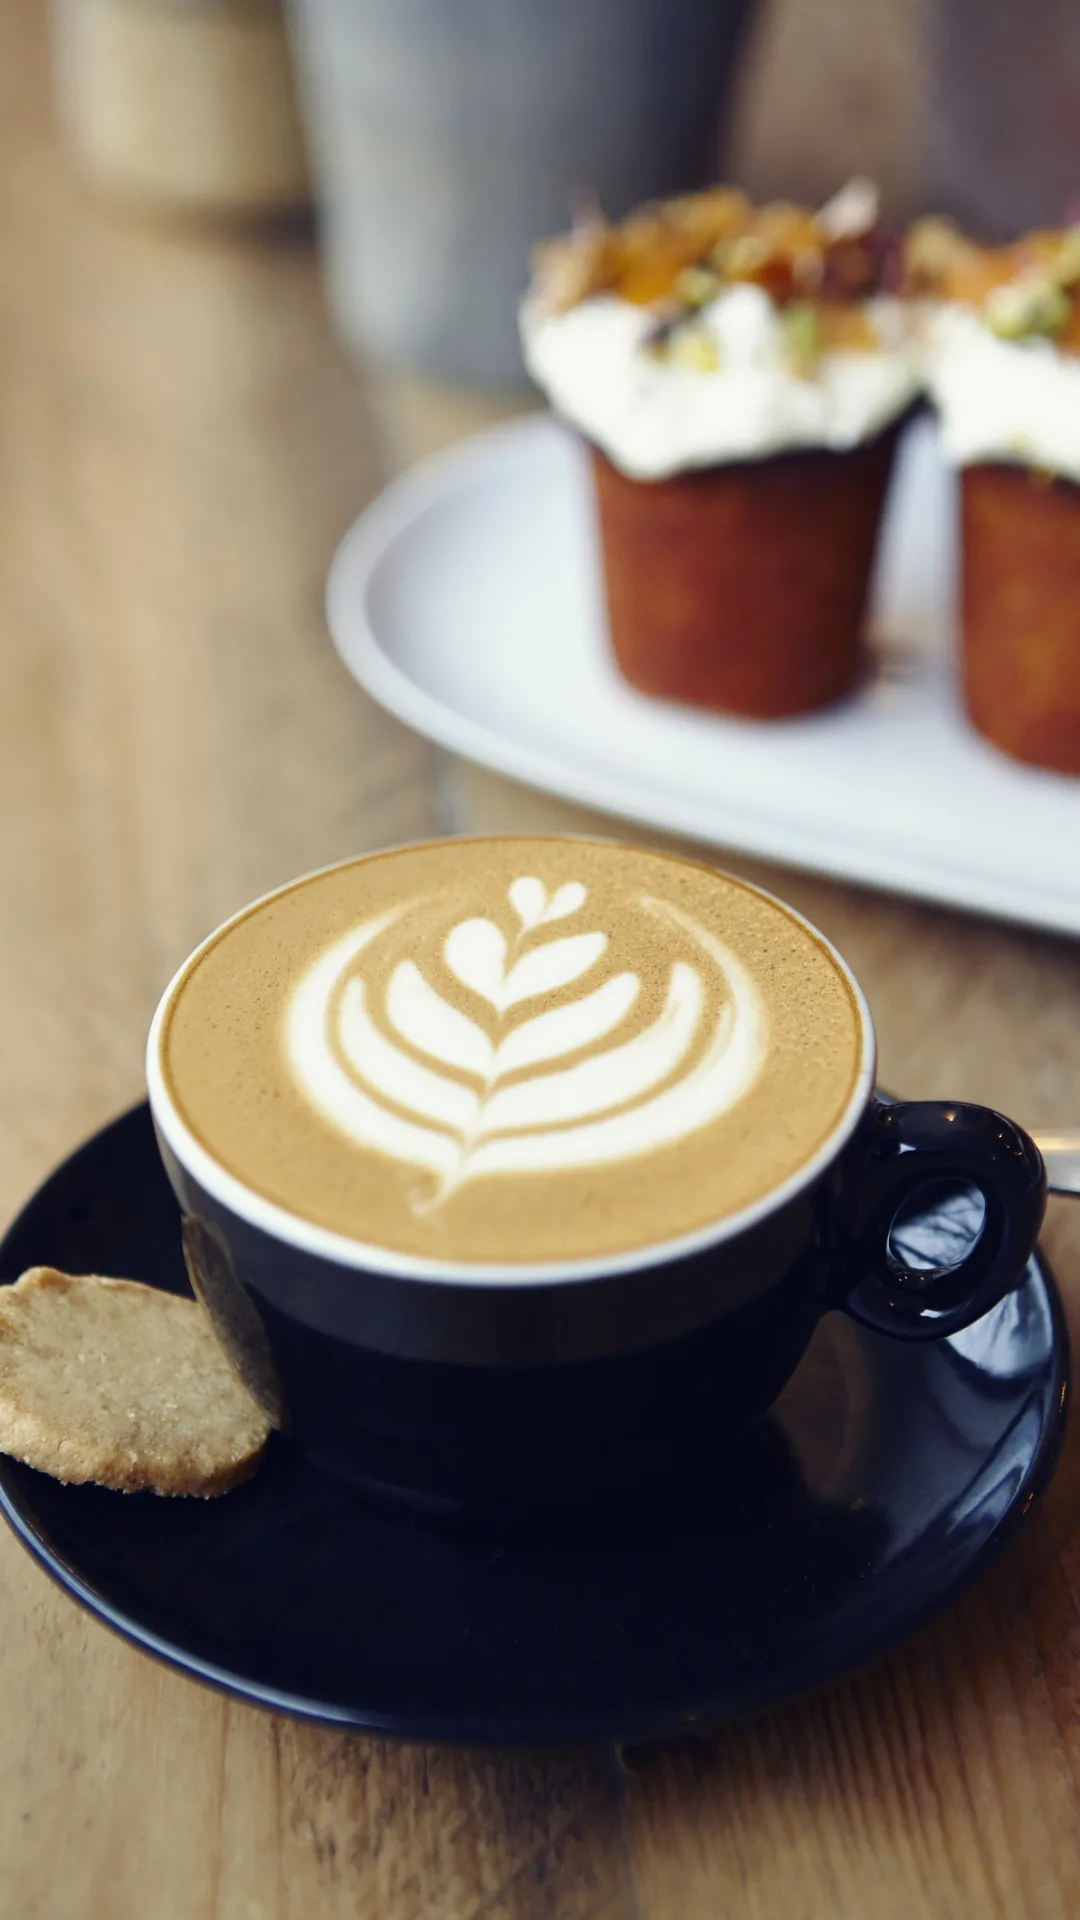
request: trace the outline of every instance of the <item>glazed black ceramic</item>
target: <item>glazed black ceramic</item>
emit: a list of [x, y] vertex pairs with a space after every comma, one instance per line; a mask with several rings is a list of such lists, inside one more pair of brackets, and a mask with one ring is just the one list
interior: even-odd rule
[[[269, 1340], [295, 1439], [317, 1461], [377, 1498], [403, 1500], [430, 1516], [470, 1527], [559, 1526], [611, 1506], [643, 1507], [674, 1484], [712, 1473], [727, 1447], [771, 1404], [796, 1368], [824, 1311], [835, 1306], [886, 1333], [910, 1340], [938, 1339], [980, 1318], [1018, 1280], [1033, 1249], [1045, 1199], [1045, 1176], [1037, 1148], [1014, 1124], [985, 1108], [943, 1103], [884, 1104], [871, 1099], [852, 1135], [812, 1183], [745, 1226], [688, 1255], [546, 1284], [421, 1277], [322, 1256], [247, 1219], [200, 1183], [158, 1130], [165, 1167], [185, 1212], [208, 1225], [223, 1255], [211, 1294], [222, 1300], [221, 1267], [254, 1304]], [[912, 1271], [890, 1249], [891, 1222], [917, 1191], [941, 1180], [971, 1184], [982, 1195], [986, 1214], [976, 1242], [955, 1267]]]
[[[1010, 1536], [1051, 1473], [1065, 1421], [1067, 1348], [1054, 1286], [1036, 1258], [999, 1305], [969, 1329], [944, 1340], [900, 1342], [838, 1313], [826, 1315], [787, 1389], [750, 1436], [731, 1445], [711, 1484], [648, 1523], [540, 1540], [462, 1538], [357, 1498], [287, 1441], [276, 1442], [257, 1478], [219, 1501], [169, 1501], [64, 1485], [0, 1458], [0, 1506], [28, 1547], [67, 1590], [106, 1623], [183, 1671], [266, 1707], [416, 1739], [529, 1743], [674, 1734], [784, 1700], [872, 1657], [954, 1595]], [[177, 1206], [162, 1170], [145, 1107], [94, 1138], [48, 1181], [0, 1246], [0, 1282], [37, 1263], [133, 1275], [176, 1292], [186, 1290]], [[961, 1195], [902, 1225], [893, 1240], [913, 1268], [950, 1265], [970, 1242], [972, 1205]]]

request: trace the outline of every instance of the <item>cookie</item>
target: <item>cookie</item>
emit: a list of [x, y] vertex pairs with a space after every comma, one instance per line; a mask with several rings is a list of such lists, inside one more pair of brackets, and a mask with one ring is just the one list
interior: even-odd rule
[[266, 1448], [271, 1423], [231, 1368], [199, 1304], [133, 1281], [95, 1276], [74, 1276], [37, 1266], [0, 1291], [0, 1450], [66, 1483], [92, 1482], [121, 1491], [209, 1497], [226, 1491], [254, 1472]]

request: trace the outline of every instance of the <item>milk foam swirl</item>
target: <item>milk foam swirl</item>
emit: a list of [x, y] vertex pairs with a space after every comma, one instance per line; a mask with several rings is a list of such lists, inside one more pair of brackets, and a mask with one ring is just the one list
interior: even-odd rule
[[517, 926], [510, 936], [491, 918], [468, 918], [451, 925], [441, 944], [441, 961], [463, 992], [461, 1005], [445, 997], [411, 958], [399, 958], [388, 975], [375, 964], [384, 938], [408, 930], [408, 915], [424, 902], [389, 907], [339, 938], [311, 965], [291, 995], [284, 1022], [284, 1050], [294, 1083], [318, 1113], [360, 1149], [377, 1151], [435, 1176], [411, 1200], [416, 1214], [434, 1211], [467, 1182], [505, 1174], [544, 1173], [620, 1162], [665, 1148], [720, 1117], [751, 1089], [765, 1060], [768, 1022], [762, 999], [745, 967], [711, 932], [674, 904], [642, 894], [635, 903], [655, 929], [667, 928], [673, 951], [693, 955], [671, 959], [659, 1009], [642, 1025], [643, 978], [636, 969], [603, 970], [611, 941], [600, 929], [545, 931], [580, 914], [589, 896], [581, 882], [566, 882], [551, 891], [535, 876], [520, 876], [507, 893]]

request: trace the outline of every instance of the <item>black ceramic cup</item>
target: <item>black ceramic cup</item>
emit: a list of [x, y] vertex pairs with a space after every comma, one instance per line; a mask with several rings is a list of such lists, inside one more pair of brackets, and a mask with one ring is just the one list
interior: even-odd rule
[[[862, 1020], [861, 1064], [853, 1093], [832, 1134], [795, 1175], [756, 1204], [693, 1235], [628, 1255], [491, 1269], [379, 1250], [314, 1225], [259, 1196], [218, 1163], [184, 1124], [161, 1069], [164, 1022], [182, 973], [166, 992], [151, 1030], [147, 1061], [151, 1105], [165, 1167], [191, 1225], [186, 1240], [196, 1282], [231, 1340], [269, 1341], [294, 1444], [371, 1496], [401, 1502], [434, 1519], [493, 1530], [563, 1523], [600, 1510], [640, 1506], [715, 1471], [736, 1438], [772, 1403], [797, 1366], [823, 1313], [834, 1308], [901, 1340], [942, 1339], [986, 1313], [1022, 1276], [1044, 1212], [1045, 1173], [1037, 1147], [1019, 1127], [993, 1110], [954, 1101], [885, 1103], [874, 1095], [875, 1036], [864, 996], [839, 955], [829, 949], [848, 981]], [[980, 1235], [956, 1266], [933, 1272], [907, 1270], [889, 1248], [897, 1213], [944, 1181], [977, 1188], [985, 1205]]]

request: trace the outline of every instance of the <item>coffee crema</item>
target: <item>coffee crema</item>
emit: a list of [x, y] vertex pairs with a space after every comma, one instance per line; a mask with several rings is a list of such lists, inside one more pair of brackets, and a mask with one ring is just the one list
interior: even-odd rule
[[505, 1264], [591, 1259], [651, 1246], [721, 1222], [797, 1174], [834, 1131], [854, 1092], [863, 1053], [863, 1023], [848, 980], [820, 939], [778, 903], [703, 865], [622, 845], [554, 837], [444, 841], [368, 857], [311, 876], [255, 905], [214, 936], [179, 976], [161, 1028], [161, 1069], [180, 1117], [213, 1158], [254, 1192], [304, 1219], [371, 1245], [426, 1259]]

